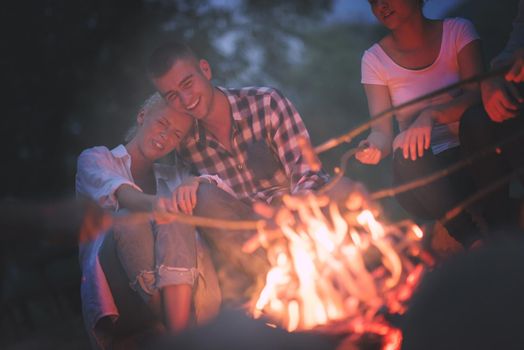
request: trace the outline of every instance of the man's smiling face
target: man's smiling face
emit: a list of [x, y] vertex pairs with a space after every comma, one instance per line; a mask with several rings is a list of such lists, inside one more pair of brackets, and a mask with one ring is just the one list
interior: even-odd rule
[[214, 89], [211, 80], [212, 76], [210, 66], [206, 60], [198, 60], [191, 57], [177, 59], [169, 70], [163, 76], [153, 79], [154, 84], [170, 106], [176, 110], [191, 115], [194, 119], [203, 120], [208, 116], [213, 102], [214, 94]]

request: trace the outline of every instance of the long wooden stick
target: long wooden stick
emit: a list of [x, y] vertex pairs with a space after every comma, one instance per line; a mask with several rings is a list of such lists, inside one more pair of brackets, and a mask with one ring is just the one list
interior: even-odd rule
[[512, 172], [500, 178], [496, 181], [485, 187], [481, 190], [462, 201], [453, 208], [447, 212], [439, 221], [443, 224], [448, 222], [457, 216], [465, 209], [475, 202], [481, 199], [496, 190], [503, 185], [511, 180], [513, 176], [519, 175], [524, 173], [524, 166], [521, 166]]
[[158, 219], [162, 222], [178, 222], [199, 227], [206, 227], [221, 228], [229, 230], [255, 230], [264, 225], [265, 221], [263, 220], [228, 220], [197, 216], [193, 216], [179, 213], [170, 213], [154, 214], [146, 212], [138, 212], [134, 213], [129, 213], [122, 215], [115, 215], [113, 218], [113, 223], [120, 221], [124, 221], [128, 223], [130, 220], [140, 222], [147, 220]]
[[[498, 69], [466, 79], [426, 94], [397, 106], [394, 106], [376, 115], [370, 120], [364, 123], [345, 134], [331, 139], [314, 148], [315, 154], [320, 154], [341, 144], [350, 141], [355, 137], [383, 119], [390, 117], [397, 111], [418, 103], [424, 100], [432, 98], [461, 87], [468, 84], [477, 83], [490, 78], [504, 74], [509, 68], [509, 66], [505, 66]], [[255, 230], [265, 224], [265, 220], [236, 221], [216, 219], [205, 217], [191, 216], [178, 213], [173, 213], [163, 219], [176, 221], [197, 226], [221, 228], [232, 230]], [[446, 176], [472, 162], [472, 160], [466, 160], [462, 163], [456, 164], [439, 172], [393, 189], [388, 189], [377, 192], [371, 195], [371, 199], [378, 199], [394, 195], [431, 182], [439, 178]], [[345, 174], [345, 170], [348, 160], [361, 148], [357, 147], [349, 150], [342, 156], [340, 168], [334, 179], [325, 187], [328, 188], [333, 185]], [[134, 219], [151, 219], [151, 213], [133, 213]], [[120, 218], [116, 217], [115, 220], [128, 220], [129, 218]], [[325, 188], [320, 191], [325, 192]]]
[[[507, 65], [483, 74], [480, 74], [447, 86], [388, 109], [379, 113], [370, 120], [364, 123], [345, 134], [331, 139], [314, 148], [315, 153], [319, 154], [346, 142], [350, 142], [354, 138], [375, 124], [384, 119], [392, 116], [395, 112], [418, 103], [427, 99], [430, 99], [469, 84], [477, 83], [506, 73], [511, 66]], [[383, 190], [371, 194], [370, 198], [375, 200], [405, 192], [415, 188], [420, 187], [446, 176], [470, 164], [475, 160], [492, 152], [502, 145], [511, 141], [523, 133], [519, 133], [510, 140], [507, 140], [495, 146], [477, 153], [473, 156], [438, 172], [425, 177], [397, 187]], [[173, 220], [197, 226], [214, 227], [219, 227], [231, 230], [255, 230], [264, 224], [264, 220], [254, 221], [237, 221], [221, 220], [181, 214], [173, 214]], [[318, 192], [323, 193], [333, 186], [344, 176], [347, 163], [362, 147], [358, 147], [348, 150], [341, 158], [340, 166], [337, 173], [333, 179]]]
[[366, 147], [357, 147], [348, 150], [342, 155], [339, 167], [338, 167], [332, 180], [320, 189], [317, 191], [321, 194], [324, 193], [336, 185], [336, 184], [345, 174], [347, 166], [348, 161], [359, 151]]
[[377, 200], [382, 199], [386, 197], [390, 197], [428, 184], [451, 174], [467, 166], [472, 164], [479, 159], [484, 157], [492, 153], [499, 154], [501, 147], [502, 147], [524, 136], [524, 130], [521, 130], [511, 137], [494, 145], [487, 147], [475, 153], [466, 159], [457, 162], [446, 168], [424, 177], [412, 181], [396, 187], [380, 190], [375, 192], [370, 195], [370, 199]]
[[368, 129], [375, 124], [387, 118], [392, 117], [393, 113], [421, 102], [427, 99], [430, 99], [466, 85], [479, 82], [498, 76], [505, 74], [511, 66], [507, 65], [482, 74], [480, 74], [472, 77], [447, 86], [398, 105], [387, 109], [373, 116], [369, 121], [365, 122], [348, 132], [340, 136], [332, 138], [316, 147], [314, 149], [317, 154], [325, 152], [343, 143], [349, 143], [357, 136]]

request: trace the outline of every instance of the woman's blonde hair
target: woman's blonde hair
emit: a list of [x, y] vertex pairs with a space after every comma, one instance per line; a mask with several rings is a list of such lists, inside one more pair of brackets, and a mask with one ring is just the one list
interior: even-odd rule
[[[167, 104], [163, 98], [160, 93], [156, 92], [148, 97], [141, 106], [138, 113], [144, 113], [145, 117], [149, 116], [153, 112], [157, 111], [160, 109], [167, 108]], [[132, 140], [136, 134], [138, 127], [136, 123], [128, 129], [125, 135], [124, 140], [126, 143]]]

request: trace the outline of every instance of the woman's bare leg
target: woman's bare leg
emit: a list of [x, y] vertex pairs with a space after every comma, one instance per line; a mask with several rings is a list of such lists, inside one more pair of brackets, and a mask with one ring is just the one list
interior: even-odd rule
[[167, 329], [174, 333], [179, 333], [188, 328], [190, 319], [192, 295], [192, 285], [180, 284], [178, 285], [172, 285], [166, 286], [161, 289], [165, 322]]

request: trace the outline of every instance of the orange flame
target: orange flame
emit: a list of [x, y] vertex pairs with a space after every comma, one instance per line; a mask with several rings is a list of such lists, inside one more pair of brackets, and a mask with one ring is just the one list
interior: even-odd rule
[[402, 337], [401, 332], [391, 327], [377, 315], [379, 310], [385, 306], [390, 313], [401, 313], [405, 311], [405, 302], [409, 299], [425, 268], [432, 263], [431, 258], [423, 253], [420, 242], [424, 234], [419, 227], [409, 222], [392, 225], [387, 225], [378, 221], [376, 213], [362, 206], [357, 209], [347, 199], [346, 204], [340, 205], [323, 196], [310, 194], [304, 197], [284, 196], [282, 207], [274, 218], [278, 228], [272, 231], [261, 227], [258, 232], [259, 244], [265, 248], [272, 267], [267, 274], [265, 286], [253, 301], [252, 315], [257, 318], [263, 316], [269, 318], [270, 322], [291, 331], [327, 327], [343, 323], [346, 331], [361, 334], [365, 332], [377, 333], [384, 338], [383, 349], [399, 349]]

